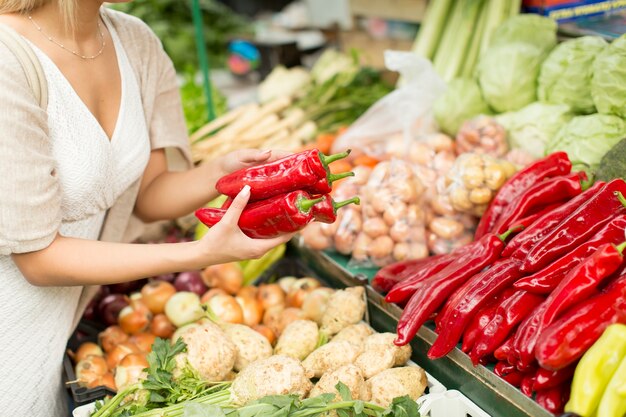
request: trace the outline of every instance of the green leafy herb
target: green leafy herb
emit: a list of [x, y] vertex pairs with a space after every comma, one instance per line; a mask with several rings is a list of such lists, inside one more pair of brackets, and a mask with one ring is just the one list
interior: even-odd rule
[[417, 403], [407, 396], [399, 397], [393, 399], [390, 409], [390, 416], [399, 417], [417, 417], [420, 415]]
[[344, 401], [351, 401], [352, 397], [351, 393], [349, 389], [345, 384], [340, 381], [335, 387]]

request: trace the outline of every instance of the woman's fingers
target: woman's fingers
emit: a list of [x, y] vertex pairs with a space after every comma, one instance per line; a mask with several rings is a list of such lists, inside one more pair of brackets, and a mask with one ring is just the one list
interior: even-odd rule
[[232, 203], [224, 215], [221, 221], [233, 225], [237, 225], [242, 212], [246, 206], [247, 203], [250, 197], [250, 186], [246, 184], [235, 198], [234, 198]]

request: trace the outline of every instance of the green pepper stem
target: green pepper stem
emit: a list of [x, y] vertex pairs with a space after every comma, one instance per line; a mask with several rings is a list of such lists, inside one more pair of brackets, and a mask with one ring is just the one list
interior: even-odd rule
[[524, 229], [524, 226], [522, 225], [517, 225], [519, 226], [515, 226], [510, 229], [497, 237], [504, 242], [506, 242], [507, 238], [513, 233], [515, 233]]
[[349, 171], [347, 172], [336, 174], [332, 174], [332, 173], [328, 175], [328, 179], [329, 183], [332, 183], [336, 181], [347, 177], [351, 177], [355, 175], [354, 172]]
[[345, 158], [350, 154], [351, 150], [349, 149], [345, 151], [340, 153], [330, 155], [326, 155], [320, 152], [319, 151], [319, 156], [321, 161], [323, 165], [327, 166], [331, 163], [338, 160]]
[[595, 181], [592, 174], [585, 172], [587, 177], [587, 179], [585, 180], [581, 180], [581, 187], [582, 191], [586, 191], [588, 189], [593, 185]]
[[615, 191], [614, 194], [618, 199], [623, 206], [626, 207], [626, 199], [622, 193], [618, 191]]
[[626, 249], [626, 241], [622, 243], [621, 244], [616, 246], [616, 248], [620, 254], [623, 254], [624, 249]]
[[333, 201], [333, 206], [335, 210], [350, 204], [354, 204], [359, 205], [360, 203], [360, 198], [358, 197], [354, 197], [352, 198], [344, 201], [338, 202]]
[[324, 197], [320, 197], [316, 199], [301, 199], [298, 203], [298, 208], [303, 212], [308, 212], [314, 205], [323, 200], [324, 200]]

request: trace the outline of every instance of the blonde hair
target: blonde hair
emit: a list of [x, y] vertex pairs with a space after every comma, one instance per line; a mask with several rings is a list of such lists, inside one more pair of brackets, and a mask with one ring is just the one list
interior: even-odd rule
[[[28, 13], [37, 8], [53, 0], [0, 0], [0, 14], [9, 13]], [[76, 21], [76, 8], [78, 0], [55, 0], [63, 17], [66, 28], [74, 28]]]

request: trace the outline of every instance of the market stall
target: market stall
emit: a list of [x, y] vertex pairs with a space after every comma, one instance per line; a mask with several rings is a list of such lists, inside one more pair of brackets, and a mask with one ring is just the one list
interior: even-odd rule
[[[386, 71], [362, 64], [358, 57], [328, 48], [310, 68], [277, 66], [258, 86], [255, 101], [212, 113], [204, 123], [190, 123], [190, 144], [196, 165], [244, 148], [283, 149], [293, 153], [279, 160], [235, 171], [216, 182], [220, 198], [166, 228], [152, 243], [198, 240], [224, 217], [233, 200], [248, 185], [251, 197], [237, 224], [248, 237], [264, 239], [296, 232], [294, 239], [257, 259], [158, 276], [127, 284], [104, 286], [91, 302], [69, 344], [64, 366], [77, 417], [160, 416], [352, 416], [471, 417], [576, 415], [582, 417], [623, 417], [626, 413], [626, 265], [622, 253], [626, 245], [626, 87], [622, 80], [626, 66], [626, 35], [565, 37], [558, 24], [576, 25], [564, 6], [491, 0], [428, 2], [412, 51], [385, 51]], [[388, 71], [399, 75], [397, 85], [389, 82]], [[205, 95], [215, 96], [205, 77]], [[587, 4], [588, 13], [600, 11]]]

